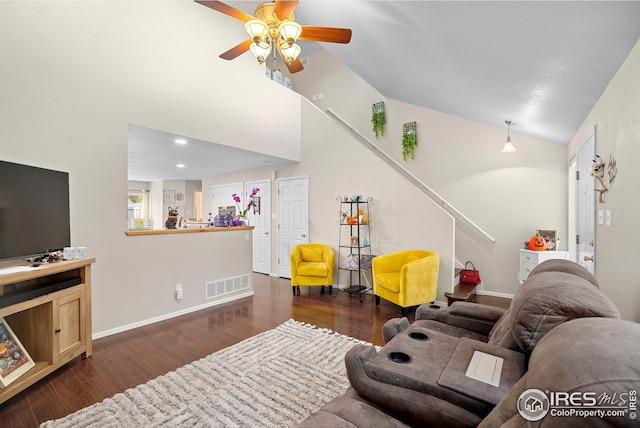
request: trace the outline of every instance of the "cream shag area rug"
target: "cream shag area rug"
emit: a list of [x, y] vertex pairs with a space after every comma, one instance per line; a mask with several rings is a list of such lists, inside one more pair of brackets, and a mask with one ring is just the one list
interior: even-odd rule
[[257, 335], [162, 376], [57, 420], [45, 422], [40, 428], [117, 427], [282, 427], [294, 426], [335, 397], [344, 393], [349, 385], [346, 375], [344, 355], [355, 344], [364, 342], [290, 319], [274, 329]]

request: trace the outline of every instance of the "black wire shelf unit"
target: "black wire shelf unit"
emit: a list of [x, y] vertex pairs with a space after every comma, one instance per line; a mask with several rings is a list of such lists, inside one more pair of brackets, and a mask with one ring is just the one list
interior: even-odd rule
[[340, 291], [355, 295], [363, 302], [363, 295], [371, 289], [363, 283], [363, 275], [371, 272], [371, 260], [374, 256], [371, 251], [371, 207], [373, 198], [369, 197], [365, 200], [360, 196], [336, 197], [339, 204], [339, 247], [338, 267], [339, 271], [346, 271], [347, 275], [339, 275], [339, 282], [341, 277], [347, 276], [345, 287], [338, 287]]

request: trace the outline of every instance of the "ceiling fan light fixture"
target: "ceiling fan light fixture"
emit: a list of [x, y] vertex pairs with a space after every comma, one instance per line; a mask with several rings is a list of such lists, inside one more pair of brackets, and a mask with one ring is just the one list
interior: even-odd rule
[[245, 25], [245, 29], [249, 35], [256, 45], [264, 45], [268, 44], [266, 40], [269, 34], [269, 29], [268, 25], [264, 22], [260, 20], [255, 19], [248, 21]]
[[302, 26], [296, 22], [294, 12], [300, 0], [272, 0], [261, 3], [256, 7], [253, 16], [221, 1], [211, 1], [195, 0], [201, 5], [243, 22], [246, 31], [251, 37], [219, 55], [222, 60], [232, 60], [250, 50], [261, 65], [269, 58], [269, 54], [273, 54], [274, 68], [278, 57], [276, 50], [285, 62], [290, 73], [297, 73], [304, 69], [303, 65], [299, 58], [301, 47], [295, 44], [299, 38], [309, 41], [347, 44], [351, 41], [352, 30], [347, 28], [338, 28], [315, 26]]
[[301, 52], [300, 46], [296, 44], [289, 45], [286, 41], [282, 40], [278, 47], [280, 54], [284, 61], [288, 63], [288, 64], [292, 64], [298, 57]]
[[511, 141], [510, 137], [509, 128], [516, 124], [514, 122], [509, 120], [504, 120], [507, 125], [508, 134], [507, 139], [501, 151], [501, 153], [512, 153], [517, 151], [517, 150]]
[[253, 43], [250, 45], [250, 49], [259, 63], [261, 64], [265, 62], [268, 58], [271, 51], [271, 45], [269, 44], [260, 45], [260, 44]]
[[291, 21], [285, 21], [280, 24], [279, 29], [279, 34], [282, 39], [285, 40], [288, 45], [291, 46], [297, 41], [302, 32], [302, 27], [298, 23]]

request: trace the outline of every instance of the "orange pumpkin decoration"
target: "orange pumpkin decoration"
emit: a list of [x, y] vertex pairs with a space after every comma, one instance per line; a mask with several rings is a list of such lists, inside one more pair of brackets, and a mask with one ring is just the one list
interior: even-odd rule
[[530, 240], [528, 246], [530, 250], [537, 251], [543, 251], [547, 249], [547, 244], [545, 240], [542, 236], [538, 235], [534, 235]]

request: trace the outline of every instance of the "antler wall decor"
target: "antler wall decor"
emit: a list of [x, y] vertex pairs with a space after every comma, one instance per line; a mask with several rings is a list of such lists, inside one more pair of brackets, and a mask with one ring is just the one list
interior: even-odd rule
[[[592, 170], [590, 175], [594, 177], [598, 182], [602, 188], [596, 188], [593, 190], [599, 193], [598, 203], [604, 203], [604, 195], [611, 187], [617, 174], [616, 161], [611, 154], [606, 168], [604, 162], [600, 156], [596, 155], [596, 159], [593, 160]], [[607, 186], [605, 182], [605, 170], [608, 169], [609, 186]]]
[[617, 174], [617, 169], [616, 160], [612, 157], [614, 156], [610, 155], [607, 167], [608, 169], [609, 183], [609, 187], [611, 187], [614, 181]]

